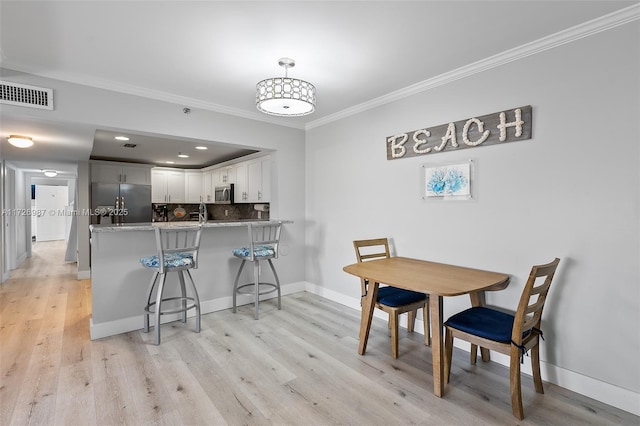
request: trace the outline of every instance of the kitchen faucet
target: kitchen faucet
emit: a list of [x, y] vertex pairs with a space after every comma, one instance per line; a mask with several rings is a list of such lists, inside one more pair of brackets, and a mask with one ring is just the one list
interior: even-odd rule
[[207, 221], [207, 213], [206, 204], [203, 202], [201, 202], [199, 206], [199, 211], [198, 220], [200, 224], [206, 223]]

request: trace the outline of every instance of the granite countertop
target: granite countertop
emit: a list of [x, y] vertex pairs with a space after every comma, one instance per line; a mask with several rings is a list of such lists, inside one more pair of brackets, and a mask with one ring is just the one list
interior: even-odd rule
[[[108, 232], [137, 231], [143, 231], [152, 230], [157, 227], [181, 227], [198, 225], [199, 221], [180, 221], [178, 222], [158, 222], [134, 223], [112, 224], [93, 224], [88, 227], [92, 233]], [[294, 222], [290, 220], [259, 220], [247, 219], [245, 220], [211, 220], [203, 224], [203, 228], [230, 227], [238, 227], [245, 226], [249, 223], [255, 223], [257, 224], [282, 222], [284, 224]]]

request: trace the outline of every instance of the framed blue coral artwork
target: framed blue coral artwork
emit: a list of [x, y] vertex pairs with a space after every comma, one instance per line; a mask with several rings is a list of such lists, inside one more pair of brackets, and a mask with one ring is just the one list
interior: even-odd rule
[[422, 193], [422, 198], [426, 200], [467, 200], [472, 198], [473, 161], [469, 160], [464, 162], [428, 164], [422, 164], [421, 167], [424, 173], [421, 179]]

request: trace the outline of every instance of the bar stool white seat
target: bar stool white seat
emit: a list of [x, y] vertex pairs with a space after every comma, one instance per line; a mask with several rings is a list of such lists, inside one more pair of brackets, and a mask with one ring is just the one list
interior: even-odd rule
[[[278, 309], [281, 310], [281, 292], [279, 279], [273, 264], [272, 259], [278, 259], [278, 251], [282, 222], [275, 222], [273, 223], [248, 223], [248, 230], [250, 245], [243, 247], [234, 249], [232, 254], [236, 257], [242, 259], [234, 284], [233, 299], [233, 313], [236, 313], [237, 301], [237, 294], [254, 294], [254, 319], [258, 320], [259, 312], [259, 296], [277, 291], [277, 295]], [[253, 282], [239, 285], [239, 280], [246, 262], [253, 262], [254, 268], [254, 278]], [[273, 273], [275, 283], [265, 282], [260, 282], [260, 261], [267, 261]]]
[[[141, 258], [140, 262], [144, 267], [154, 270], [153, 276], [147, 292], [147, 301], [144, 311], [144, 333], [149, 332], [149, 315], [154, 314], [154, 324], [155, 344], [160, 345], [160, 319], [162, 315], [180, 313], [182, 322], [186, 323], [188, 310], [195, 309], [195, 332], [200, 333], [200, 303], [198, 293], [189, 269], [197, 269], [198, 263], [198, 255], [202, 230], [201, 226], [181, 226], [177, 227], [155, 227], [157, 254]], [[179, 280], [180, 290], [180, 296], [164, 297], [166, 277], [169, 272], [177, 272]], [[188, 280], [191, 295], [189, 296], [184, 282]], [[162, 303], [172, 301], [168, 308], [163, 309]], [[185, 273], [189, 279], [185, 281]], [[155, 288], [155, 301], [153, 296]]]

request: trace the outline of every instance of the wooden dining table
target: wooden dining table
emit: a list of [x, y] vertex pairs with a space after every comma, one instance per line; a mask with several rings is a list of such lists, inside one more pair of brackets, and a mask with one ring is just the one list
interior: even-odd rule
[[[500, 290], [507, 287], [510, 279], [508, 274], [403, 257], [391, 257], [352, 264], [342, 268], [345, 272], [368, 280], [369, 284], [366, 296], [363, 300], [358, 352], [361, 356], [365, 354], [376, 299], [380, 283], [427, 294], [429, 295], [432, 348], [434, 395], [441, 397], [444, 392], [443, 307], [443, 297], [457, 296], [469, 294], [472, 306], [482, 306], [484, 302], [484, 290]], [[489, 352], [483, 349], [482, 354], [483, 360], [488, 360]]]

